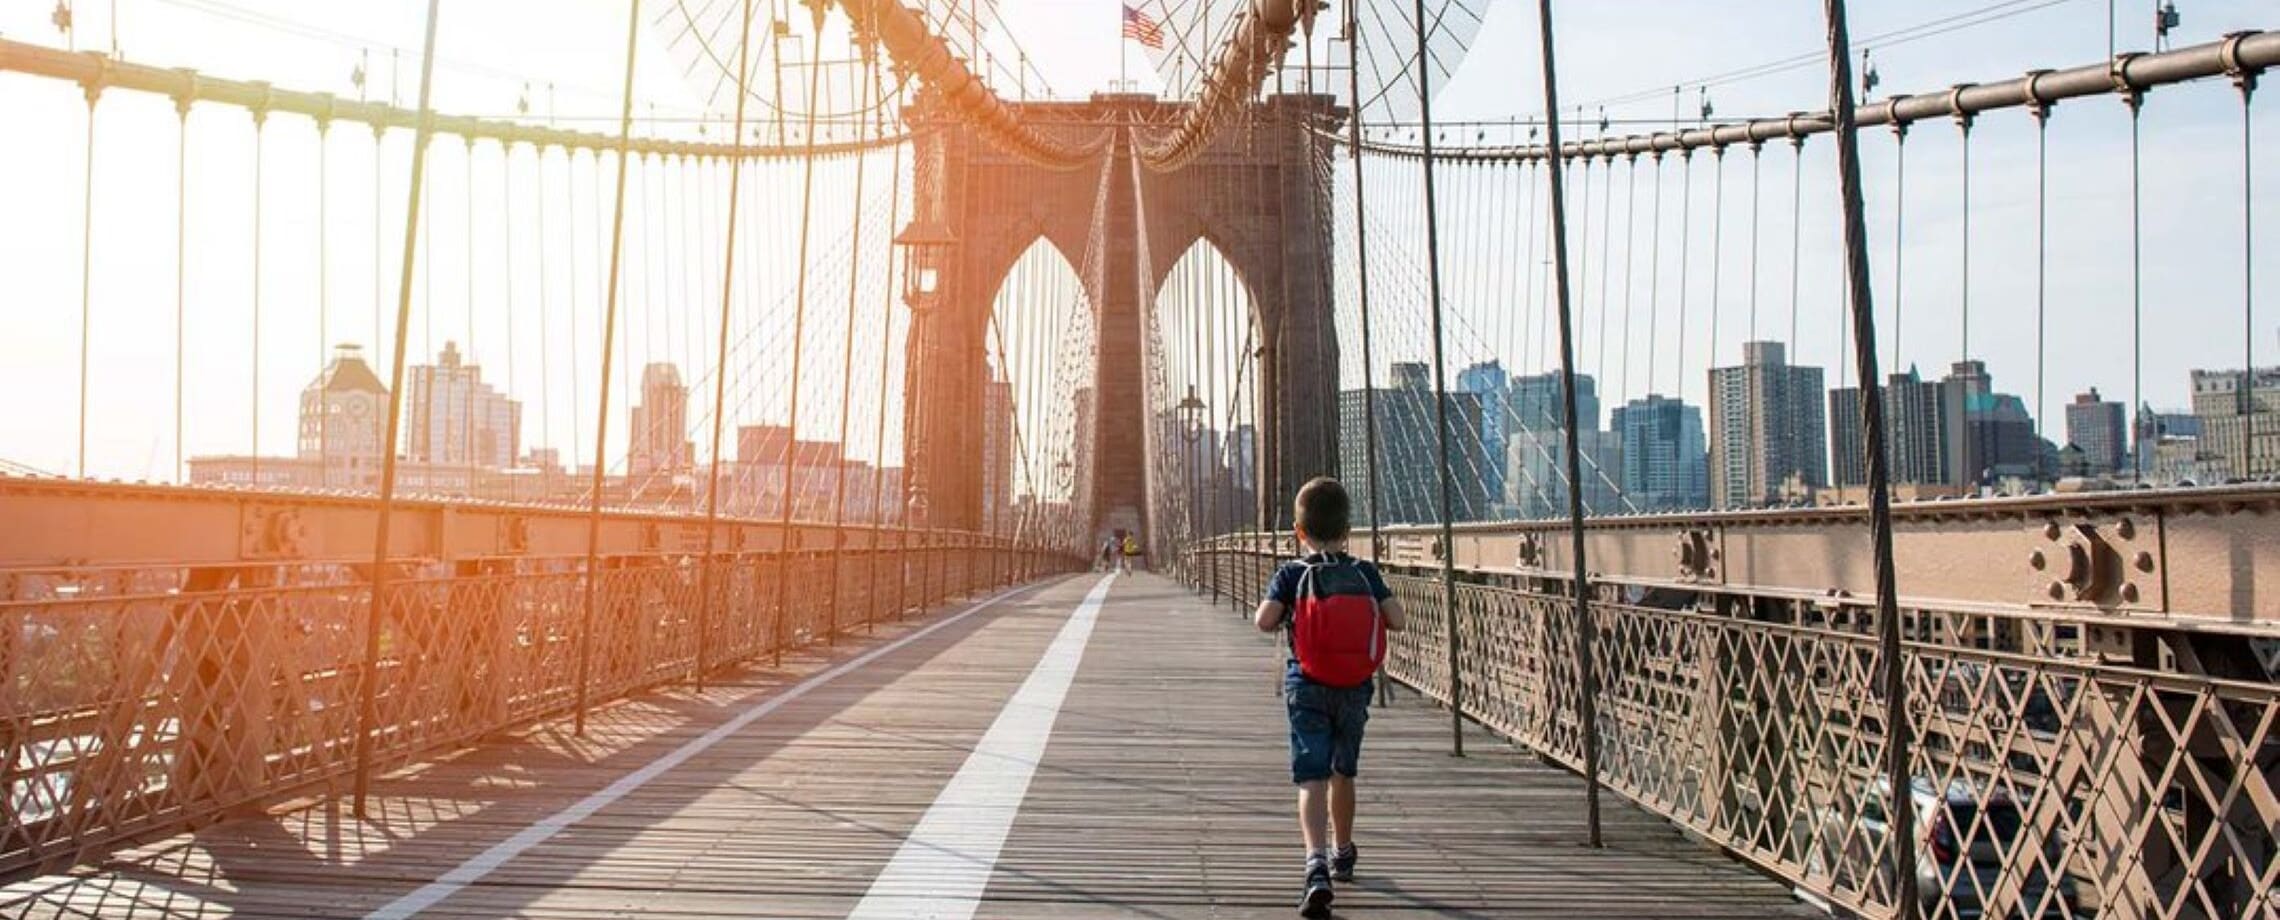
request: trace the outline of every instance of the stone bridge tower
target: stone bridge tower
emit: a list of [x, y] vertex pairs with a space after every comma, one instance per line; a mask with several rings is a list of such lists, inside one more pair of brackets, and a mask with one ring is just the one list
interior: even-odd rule
[[1092, 447], [1078, 456], [1089, 465], [1094, 533], [1114, 525], [1148, 527], [1145, 358], [1148, 315], [1163, 277], [1192, 246], [1207, 241], [1227, 259], [1252, 297], [1257, 334], [1258, 525], [1287, 526], [1290, 496], [1304, 479], [1337, 471], [1337, 340], [1333, 318], [1328, 146], [1313, 132], [1334, 128], [1340, 113], [1328, 96], [1274, 95], [1255, 108], [1248, 124], [1223, 130], [1209, 148], [1179, 170], [1156, 172], [1135, 158], [1134, 135], [1176, 120], [1185, 106], [1142, 95], [1098, 95], [1087, 101], [1019, 104], [1024, 121], [1075, 146], [1104, 145], [1099, 154], [1072, 168], [1051, 168], [1006, 152], [923, 97], [910, 113], [916, 144], [913, 217], [901, 239], [931, 244], [938, 273], [932, 295], [914, 295], [908, 362], [905, 440], [910, 489], [923, 493], [929, 524], [977, 528], [982, 518], [982, 425], [989, 310], [1011, 266], [1038, 240], [1046, 240], [1076, 269], [1094, 308], [1099, 343], [1090, 417]]

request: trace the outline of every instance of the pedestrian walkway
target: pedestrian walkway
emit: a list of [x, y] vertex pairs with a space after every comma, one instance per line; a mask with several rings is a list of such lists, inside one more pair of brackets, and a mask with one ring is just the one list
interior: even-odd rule
[[[1273, 643], [1235, 615], [1160, 577], [1084, 574], [1032, 586], [788, 659], [780, 671], [740, 671], [701, 693], [676, 688], [599, 710], [582, 739], [554, 721], [397, 771], [378, 784], [373, 818], [359, 822], [333, 797], [291, 802], [0, 889], [0, 916], [137, 918], [251, 916], [622, 917], [1292, 917], [1300, 867]], [[1447, 756], [1447, 716], [1404, 693], [1372, 719], [1363, 765], [1360, 880], [1339, 890], [1340, 916], [1742, 918], [1809, 915], [1778, 885], [1610, 796], [1604, 850], [1584, 848], [1581, 782], [1506, 746], [1476, 737], [1464, 759]]]

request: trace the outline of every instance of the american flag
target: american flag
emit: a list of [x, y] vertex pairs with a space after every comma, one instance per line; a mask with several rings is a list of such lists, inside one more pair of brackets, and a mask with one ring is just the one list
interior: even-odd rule
[[1132, 5], [1123, 5], [1122, 37], [1135, 40], [1147, 48], [1161, 51], [1164, 47], [1164, 38], [1161, 24]]

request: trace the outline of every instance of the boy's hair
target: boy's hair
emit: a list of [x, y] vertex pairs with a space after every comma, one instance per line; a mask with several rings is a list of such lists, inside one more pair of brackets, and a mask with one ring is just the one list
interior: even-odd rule
[[1314, 542], [1336, 541], [1346, 538], [1350, 531], [1351, 506], [1349, 496], [1340, 482], [1330, 477], [1316, 477], [1304, 484], [1297, 493], [1295, 501], [1295, 518], [1297, 529]]

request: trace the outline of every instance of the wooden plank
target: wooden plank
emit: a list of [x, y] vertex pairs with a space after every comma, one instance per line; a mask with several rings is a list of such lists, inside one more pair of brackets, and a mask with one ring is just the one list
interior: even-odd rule
[[[1083, 575], [1041, 588], [926, 636], [808, 692], [514, 858], [440, 904], [429, 916], [845, 916], [967, 756], [1095, 578]], [[982, 917], [1286, 917], [1295, 901], [1300, 868], [1275, 646], [1236, 616], [1163, 579], [1138, 575], [1114, 587], [978, 913]], [[786, 662], [783, 672], [747, 671], [701, 695], [676, 689], [602, 710], [579, 740], [553, 722], [397, 772], [378, 785], [380, 814], [358, 823], [333, 798], [298, 804], [137, 847], [100, 863], [0, 888], [0, 915], [42, 917], [361, 916], [801, 680], [876, 645], [860, 641]], [[1634, 808], [1610, 802], [1605, 851], [1583, 849], [1581, 783], [1510, 748], [1476, 741], [1464, 760], [1446, 756], [1446, 717], [1407, 696], [1373, 716], [1363, 758], [1360, 881], [1341, 890], [1340, 909], [1370, 916], [1770, 917], [1808, 915], [1784, 890]], [[884, 627], [877, 642], [908, 634], [914, 623]]]

